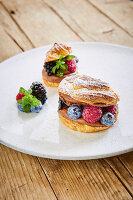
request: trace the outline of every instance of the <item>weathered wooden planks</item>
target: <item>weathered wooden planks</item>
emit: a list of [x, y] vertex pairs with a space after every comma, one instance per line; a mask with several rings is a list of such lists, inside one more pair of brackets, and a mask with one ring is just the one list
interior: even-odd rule
[[8, 58], [9, 57], [13, 56], [21, 52], [22, 52], [20, 48], [18, 46], [12, 39], [3, 29], [0, 25], [0, 62], [1, 62]]
[[66, 23], [70, 25], [74, 31], [78, 33], [83, 39], [87, 41], [89, 36], [89, 38], [91, 38], [96, 41], [115, 43], [126, 45], [133, 46], [133, 38], [114, 23], [108, 18], [99, 11], [92, 6], [88, 1], [84, 0], [75, 0], [73, 4], [71, 0], [64, 1], [56, 0], [56, 4], [54, 0], [42, 0], [45, 2], [49, 5], [50, 8], [54, 9], [54, 11], [64, 19]]
[[74, 200], [76, 199], [101, 200], [110, 199], [108, 200], [132, 199], [131, 197], [121, 183], [114, 174], [108, 165], [102, 160], [80, 161], [63, 161], [51, 160], [40, 158], [39, 159], [51, 184], [53, 188], [59, 199], [67, 200], [68, 199]]
[[105, 15], [107, 16], [120, 27], [127, 32], [132, 36], [133, 36], [133, 1], [131, 0], [87, 0], [90, 2]]
[[[133, 46], [133, 38], [121, 28], [114, 23], [112, 19], [108, 19], [106, 14], [102, 14], [87, 1], [78, 0], [73, 3], [69, 0], [68, 1], [40, 0], [19, 0], [5, 1], [3, 0], [0, 9], [2, 11], [0, 14], [0, 30], [2, 37], [0, 37], [0, 41], [1, 61], [24, 50], [31, 48], [33, 46], [37, 47], [38, 46], [50, 43], [61, 41], [61, 42], [82, 40], [93, 41], [93, 40], [111, 42]], [[40, 159], [40, 163], [41, 163], [49, 181], [52, 185], [58, 199], [105, 199], [132, 199], [133, 193], [132, 187], [133, 183], [132, 179], [133, 167], [132, 153], [118, 157], [106, 159], [106, 163], [104, 160], [74, 162], [75, 161], [59, 161], [44, 159]], [[55, 199], [45, 176], [38, 163], [35, 158], [8, 149], [2, 145], [1, 154], [5, 156], [0, 158], [3, 164], [3, 158], [4, 160], [4, 165], [1, 165], [2, 172], [6, 176], [5, 183], [3, 180], [0, 191], [2, 187], [2, 198], [11, 199], [45, 199]], [[18, 175], [23, 170], [22, 178], [25, 174], [26, 177], [22, 183], [20, 175], [16, 177], [16, 170]], [[20, 165], [25, 166], [24, 170], [20, 168]]]
[[122, 156], [113, 157], [104, 159], [106, 160], [106, 161], [114, 172], [119, 179], [124, 185], [129, 192], [133, 197], [133, 152], [130, 153], [121, 155]]
[[18, 25], [16, 24], [12, 17], [12, 14], [8, 12], [5, 8], [1, 2], [0, 5], [0, 26], [3, 27], [4, 30], [12, 39], [23, 51], [28, 50], [34, 47], [32, 45], [31, 43], [27, 37], [25, 35]]
[[130, 174], [132, 177], [133, 179], [133, 152], [129, 152], [131, 153], [121, 155], [120, 157], [119, 155], [120, 160], [121, 160], [128, 170]]
[[34, 199], [45, 200], [52, 199], [50, 200], [55, 200], [56, 198], [48, 182], [46, 177], [42, 171], [41, 167], [35, 157], [20, 153], [3, 146], [4, 145], [0, 145], [0, 199], [3, 200], [3, 199], [10, 200], [14, 199], [19, 200], [17, 199], [22, 200], [26, 199], [30, 200]]
[[73, 32], [72, 32], [66, 24], [46, 5], [44, 5], [44, 2], [40, 0], [31, 0], [27, 1], [23, 0], [20, 1], [18, 0], [14, 1], [3, 1], [3, 4], [10, 13], [12, 10], [16, 13], [12, 15], [13, 18], [21, 28], [36, 47], [41, 46], [45, 44], [64, 41], [64, 42], [71, 41], [75, 41], [79, 40], [78, 36]]

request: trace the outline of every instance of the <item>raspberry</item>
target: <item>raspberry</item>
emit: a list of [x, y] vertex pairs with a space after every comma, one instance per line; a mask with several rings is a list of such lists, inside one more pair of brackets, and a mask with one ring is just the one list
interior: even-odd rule
[[26, 94], [20, 94], [20, 92], [19, 92], [16, 97], [16, 99], [17, 101], [22, 99], [25, 95]]
[[102, 109], [99, 107], [98, 107], [87, 105], [83, 110], [82, 115], [83, 119], [89, 123], [94, 123], [98, 121], [99, 121], [102, 116]]
[[113, 106], [103, 107], [103, 112], [106, 113], [104, 112], [109, 112], [113, 114], [114, 115], [116, 115], [118, 109], [118, 105], [111, 105]]
[[71, 59], [73, 60], [66, 60], [65, 63], [67, 64], [69, 72], [74, 73], [75, 72], [77, 67], [75, 59]]

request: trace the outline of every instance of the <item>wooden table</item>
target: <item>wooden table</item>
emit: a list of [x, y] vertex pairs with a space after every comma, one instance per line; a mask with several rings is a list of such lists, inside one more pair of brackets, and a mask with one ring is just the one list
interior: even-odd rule
[[[53, 0], [0, 0], [0, 62], [12, 56], [32, 48], [56, 42], [85, 41], [100, 41], [104, 42], [117, 43], [122, 45], [133, 46], [133, 1], [127, 0]], [[45, 159], [27, 155], [10, 149], [2, 145], [0, 147], [0, 200], [22, 200], [30, 199], [41, 200], [53, 200], [57, 199], [64, 200], [119, 200], [129, 200], [133, 199], [133, 152], [111, 158], [86, 161], [64, 161]]]

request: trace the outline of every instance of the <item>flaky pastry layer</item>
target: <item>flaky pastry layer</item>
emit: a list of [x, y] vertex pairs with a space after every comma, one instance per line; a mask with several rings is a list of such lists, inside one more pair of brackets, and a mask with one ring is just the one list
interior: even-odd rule
[[46, 57], [45, 62], [50, 62], [51, 61], [58, 60], [61, 55], [63, 54], [63, 57], [65, 57], [69, 55], [72, 51], [71, 47], [68, 46], [64, 44], [55, 43], [53, 47], [46, 53]]
[[84, 132], [89, 133], [96, 132], [100, 131], [105, 130], [111, 127], [112, 126], [97, 127], [93, 127], [89, 125], [85, 124], [80, 124], [76, 122], [74, 122], [63, 117], [59, 114], [58, 114], [60, 119], [64, 124], [65, 125], [69, 128], [76, 131]]
[[59, 94], [63, 94], [69, 96], [73, 99], [77, 101], [82, 102], [86, 104], [90, 104], [90, 105], [102, 107], [117, 104], [119, 100], [119, 99], [118, 95], [111, 89], [108, 83], [104, 82], [99, 79], [95, 79], [90, 77], [86, 75], [70, 75], [70, 76], [63, 79], [60, 84], [58, 90]]

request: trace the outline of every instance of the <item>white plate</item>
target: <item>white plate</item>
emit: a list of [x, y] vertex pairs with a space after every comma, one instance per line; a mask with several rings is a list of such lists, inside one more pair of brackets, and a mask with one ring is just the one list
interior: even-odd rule
[[31, 114], [21, 113], [17, 108], [15, 99], [20, 86], [28, 88], [33, 81], [41, 81], [41, 74], [45, 53], [50, 48], [47, 46], [31, 50], [24, 53], [20, 54], [1, 63], [0, 80], [0, 137], [1, 143], [9, 147], [17, 150], [26, 153], [43, 157], [57, 159], [71, 159], [73, 160], [98, 158], [116, 155], [133, 150], [133, 130], [132, 126], [133, 122], [133, 49], [131, 48], [108, 44], [100, 43], [87, 43], [71, 43], [73, 54], [79, 58], [79, 72], [83, 74], [87, 74], [92, 77], [99, 78], [110, 83], [115, 90], [119, 93], [120, 97], [119, 109], [120, 109], [118, 121], [113, 127], [108, 130], [97, 133], [86, 134], [70, 130], [59, 121], [57, 113], [58, 101], [58, 97], [57, 88], [47, 88], [48, 94], [48, 99], [41, 112], [38, 114], [29, 113]]

